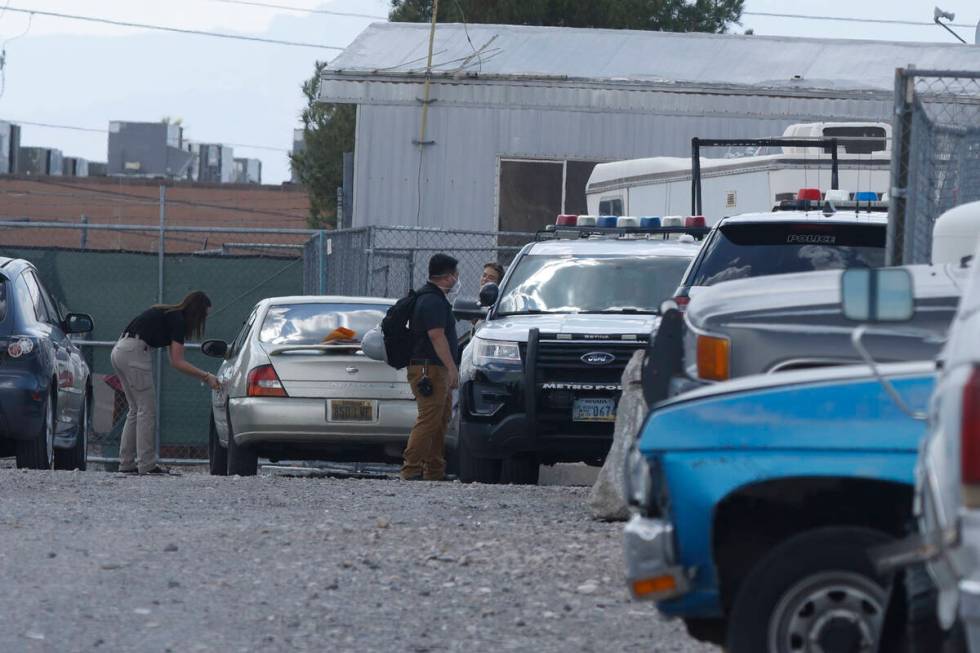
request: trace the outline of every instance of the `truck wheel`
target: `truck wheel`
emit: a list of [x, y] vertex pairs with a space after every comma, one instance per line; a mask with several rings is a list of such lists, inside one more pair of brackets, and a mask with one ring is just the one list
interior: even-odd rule
[[228, 471], [228, 450], [220, 444], [216, 430], [213, 414], [212, 413], [209, 423], [209, 444], [208, 453], [210, 474], [214, 476], [226, 476]]
[[683, 620], [684, 624], [689, 635], [696, 640], [721, 646], [725, 644], [726, 623], [724, 619], [718, 618], [690, 618]]
[[459, 481], [466, 483], [476, 482], [490, 484], [496, 484], [500, 482], [501, 460], [476, 457], [470, 452], [470, 448], [467, 444], [465, 433], [461, 430], [458, 436], [457, 448]]
[[228, 419], [228, 445], [226, 454], [227, 458], [227, 475], [252, 476], [257, 475], [258, 457], [256, 450], [251, 447], [240, 445], [235, 442], [229, 410]]
[[501, 483], [519, 485], [536, 485], [538, 482], [540, 466], [537, 456], [529, 454], [509, 457], [503, 460], [501, 466]]
[[831, 527], [810, 531], [793, 537], [779, 545], [755, 565], [738, 589], [729, 620], [727, 651], [731, 653], [790, 653], [814, 650], [831, 651], [877, 651], [886, 611], [889, 579], [878, 576], [866, 553], [869, 548], [889, 541], [888, 535], [866, 529], [847, 527]]

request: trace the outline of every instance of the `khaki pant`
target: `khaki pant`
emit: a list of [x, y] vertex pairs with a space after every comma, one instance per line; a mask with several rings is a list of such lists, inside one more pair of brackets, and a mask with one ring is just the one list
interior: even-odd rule
[[157, 464], [156, 441], [156, 407], [151, 354], [149, 346], [140, 339], [127, 337], [119, 340], [111, 352], [111, 364], [120, 380], [128, 405], [128, 412], [120, 441], [120, 471], [130, 471], [135, 468], [142, 473], [154, 468]]
[[433, 393], [427, 397], [420, 395], [417, 385], [422, 376], [423, 366], [408, 366], [408, 379], [418, 407], [418, 415], [403, 455], [402, 478], [415, 478], [421, 476], [426, 480], [442, 480], [445, 476], [446, 465], [444, 455], [446, 433], [452, 410], [452, 395], [449, 387], [447, 370], [441, 366], [431, 365], [427, 367], [427, 375], [432, 383]]

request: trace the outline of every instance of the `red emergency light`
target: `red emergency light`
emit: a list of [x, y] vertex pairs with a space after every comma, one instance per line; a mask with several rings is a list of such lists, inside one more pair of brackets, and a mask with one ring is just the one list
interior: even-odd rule
[[556, 225], [559, 226], [576, 226], [578, 217], [577, 215], [563, 214], [557, 216]]
[[806, 200], [811, 201], [820, 201], [822, 197], [821, 192], [819, 188], [803, 188], [798, 191], [797, 199], [802, 201]]
[[684, 224], [685, 228], [701, 228], [706, 227], [706, 220], [704, 216], [690, 216], [685, 219]]

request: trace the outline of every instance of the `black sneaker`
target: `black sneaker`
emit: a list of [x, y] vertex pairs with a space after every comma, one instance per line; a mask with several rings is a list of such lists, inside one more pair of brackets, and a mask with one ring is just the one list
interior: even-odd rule
[[177, 471], [160, 465], [156, 465], [155, 467], [150, 469], [145, 472], [140, 472], [140, 475], [158, 475], [181, 476], [181, 473]]

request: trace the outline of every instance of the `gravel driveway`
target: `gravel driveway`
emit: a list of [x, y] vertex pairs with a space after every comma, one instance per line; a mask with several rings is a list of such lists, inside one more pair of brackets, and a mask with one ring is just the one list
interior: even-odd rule
[[371, 480], [262, 477], [222, 479], [192, 473], [179, 478], [138, 478], [98, 472], [34, 472], [0, 469], [0, 651], [414, 651], [715, 651], [688, 638], [681, 623], [664, 621], [650, 605], [629, 603], [622, 583], [621, 525], [592, 522], [584, 506], [586, 488], [492, 486]]

